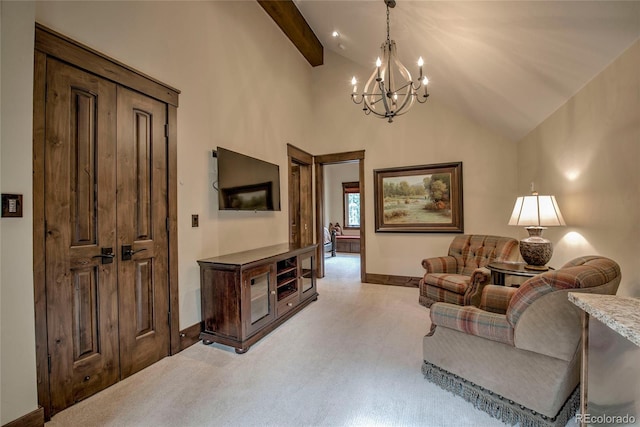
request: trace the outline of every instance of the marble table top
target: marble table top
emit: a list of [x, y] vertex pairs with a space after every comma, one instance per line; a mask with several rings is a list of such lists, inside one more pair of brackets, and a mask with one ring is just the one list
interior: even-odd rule
[[568, 297], [570, 301], [593, 317], [597, 319], [638, 346], [640, 346], [640, 298], [636, 298], [612, 295], [607, 295], [580, 293], [570, 292]]

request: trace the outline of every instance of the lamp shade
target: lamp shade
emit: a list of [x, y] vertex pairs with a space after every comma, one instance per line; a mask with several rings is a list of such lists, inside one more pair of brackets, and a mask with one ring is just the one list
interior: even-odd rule
[[556, 226], [562, 226], [566, 225], [554, 196], [550, 195], [539, 195], [534, 193], [533, 195], [517, 197], [515, 205], [508, 224], [513, 225], [541, 227]]
[[524, 268], [543, 271], [547, 269], [545, 265], [551, 258], [553, 251], [553, 247], [552, 242], [542, 236], [542, 231], [549, 226], [562, 226], [566, 225], [554, 196], [545, 195], [541, 196], [535, 192], [530, 196], [522, 196], [517, 198], [511, 217], [509, 221], [509, 225], [515, 225], [524, 226], [529, 234], [529, 237], [521, 240], [519, 244], [522, 257], [527, 264]]

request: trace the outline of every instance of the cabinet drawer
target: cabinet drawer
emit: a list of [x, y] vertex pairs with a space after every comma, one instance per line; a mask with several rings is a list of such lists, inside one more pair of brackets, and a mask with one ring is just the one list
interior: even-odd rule
[[299, 300], [299, 295], [300, 294], [296, 293], [283, 300], [278, 302], [276, 316], [279, 317], [283, 315], [293, 308], [298, 304]]

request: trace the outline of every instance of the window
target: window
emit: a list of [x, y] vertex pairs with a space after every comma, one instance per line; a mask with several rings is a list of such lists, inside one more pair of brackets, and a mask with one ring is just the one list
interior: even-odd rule
[[343, 194], [344, 228], [360, 228], [360, 197], [359, 182], [347, 182], [342, 184], [343, 188]]

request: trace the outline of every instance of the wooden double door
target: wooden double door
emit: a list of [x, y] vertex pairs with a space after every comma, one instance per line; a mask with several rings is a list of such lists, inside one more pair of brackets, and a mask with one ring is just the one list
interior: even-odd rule
[[50, 57], [46, 69], [44, 175], [45, 255], [47, 342], [51, 413], [55, 413], [152, 364], [170, 353], [169, 282], [168, 278], [167, 115], [167, 104]]

